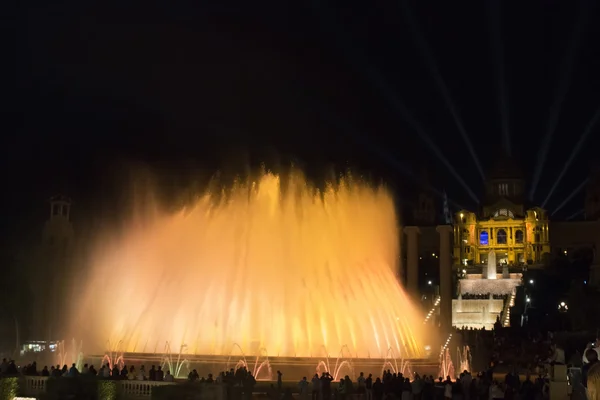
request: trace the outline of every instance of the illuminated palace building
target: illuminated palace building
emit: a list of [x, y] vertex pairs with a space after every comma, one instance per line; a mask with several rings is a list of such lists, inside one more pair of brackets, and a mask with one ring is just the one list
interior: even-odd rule
[[543, 254], [550, 254], [550, 244], [549, 223], [546, 211], [538, 207], [526, 209], [523, 201], [525, 189], [524, 180], [519, 170], [507, 160], [494, 169], [486, 184], [486, 194], [485, 201], [480, 214], [467, 210], [462, 210], [455, 214], [454, 235], [454, 259], [464, 266], [488, 264], [488, 256], [492, 250], [495, 254], [496, 263], [500, 265], [513, 265], [536, 264], [542, 262]]
[[[548, 211], [534, 205], [527, 205], [525, 199], [526, 188], [523, 176], [513, 160], [502, 157], [493, 169], [488, 172], [483, 202], [479, 210], [459, 210], [451, 214], [447, 201], [443, 208], [436, 206], [434, 197], [421, 192], [406, 220], [404, 248], [408, 290], [414, 292], [418, 284], [422, 293], [428, 293], [439, 284], [439, 291], [433, 297], [422, 294], [421, 299], [434, 317], [427, 321], [440, 321], [441, 325], [451, 324], [456, 327], [491, 328], [498, 319], [505, 327], [511, 324], [510, 309], [514, 304], [518, 287], [522, 285], [522, 273], [525, 268], [543, 268], [559, 257], [576, 260], [586, 259], [591, 262], [588, 284], [600, 286], [600, 261], [596, 249], [600, 248], [600, 168], [593, 168], [589, 177], [585, 195], [584, 212], [568, 221], [550, 220]], [[444, 260], [444, 247], [440, 241], [440, 222], [452, 232], [449, 251], [451, 260]], [[449, 268], [453, 273], [443, 272]], [[426, 175], [421, 180], [428, 181]]]

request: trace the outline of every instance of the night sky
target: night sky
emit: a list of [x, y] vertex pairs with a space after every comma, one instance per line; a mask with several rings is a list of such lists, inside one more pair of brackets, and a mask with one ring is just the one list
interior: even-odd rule
[[[503, 150], [503, 120], [508, 122], [510, 149], [531, 183], [558, 92], [566, 92], [533, 203], [542, 203], [600, 104], [599, 6], [592, 1], [423, 1], [331, 2], [312, 0], [304, 2], [80, 2], [19, 2], [11, 28], [16, 56], [5, 58], [6, 76], [14, 75], [6, 95], [2, 140], [3, 209], [9, 210], [2, 233], [30, 230], [45, 219], [48, 209], [44, 201], [58, 191], [70, 195], [75, 201], [74, 215], [113, 204], [127, 162], [143, 163], [174, 180], [196, 174], [210, 174], [217, 170], [240, 171], [263, 162], [274, 168], [295, 162], [317, 178], [332, 167], [341, 170], [348, 167], [375, 180], [385, 180], [401, 198], [411, 198], [419, 187], [406, 172], [416, 175], [426, 166], [433, 187], [467, 208], [476, 209], [475, 202], [409, 121], [412, 116], [474, 193], [482, 198], [482, 179], [431, 71], [433, 59], [482, 167], [486, 172]], [[599, 126], [593, 129], [546, 207], [552, 211], [585, 178], [600, 143]], [[580, 194], [557, 215], [564, 218], [584, 206]], [[432, 58], [424, 57], [425, 42]], [[500, 107], [503, 90], [506, 113]], [[408, 113], [398, 107], [400, 99]]]

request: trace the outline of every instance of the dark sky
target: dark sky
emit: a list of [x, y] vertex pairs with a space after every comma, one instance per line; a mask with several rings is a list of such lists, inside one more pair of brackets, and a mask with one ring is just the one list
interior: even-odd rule
[[[122, 161], [144, 162], [174, 177], [192, 174], [197, 170], [238, 169], [264, 161], [271, 165], [297, 163], [317, 175], [330, 166], [348, 167], [389, 183], [403, 196], [415, 190], [415, 184], [398, 168], [399, 164], [416, 173], [426, 165], [433, 185], [469, 209], [476, 205], [390, 98], [397, 96], [474, 192], [481, 197], [483, 183], [418, 44], [408, 25], [402, 0], [328, 2], [312, 0], [303, 2], [198, 1], [170, 2], [18, 2], [13, 27], [16, 55], [5, 59], [9, 77], [16, 72], [6, 95], [1, 157], [5, 188], [4, 209], [12, 210], [5, 226], [26, 225], [47, 212], [44, 199], [59, 191], [69, 193], [81, 207], [114, 195], [112, 181], [121, 174]], [[534, 201], [542, 203], [600, 102], [599, 10], [594, 1], [543, 0], [506, 2], [480, 1], [412, 1], [407, 3], [429, 47], [483, 168], [489, 169], [500, 152], [503, 140], [498, 85], [499, 48], [494, 41], [493, 15], [499, 21], [509, 125], [512, 152], [531, 181], [560, 81], [570, 80]], [[598, 129], [594, 129], [547, 206], [552, 210], [583, 180], [600, 143]], [[581, 26], [570, 73], [564, 67], [576, 26]], [[563, 218], [582, 207], [581, 195], [564, 208]]]

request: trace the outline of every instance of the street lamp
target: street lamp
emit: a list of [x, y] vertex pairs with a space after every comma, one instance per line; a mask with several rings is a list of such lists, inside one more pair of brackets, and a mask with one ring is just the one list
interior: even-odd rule
[[568, 310], [568, 305], [563, 301], [559, 303], [558, 308], [559, 312], [567, 312]]

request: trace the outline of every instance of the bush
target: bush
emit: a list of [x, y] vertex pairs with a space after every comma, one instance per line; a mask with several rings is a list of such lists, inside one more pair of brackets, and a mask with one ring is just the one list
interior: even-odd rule
[[0, 380], [0, 400], [13, 400], [14, 397], [18, 396], [19, 392], [19, 377], [5, 377]]
[[116, 381], [112, 380], [97, 380], [97, 390], [96, 392], [99, 400], [117, 400], [119, 397], [119, 387]]

